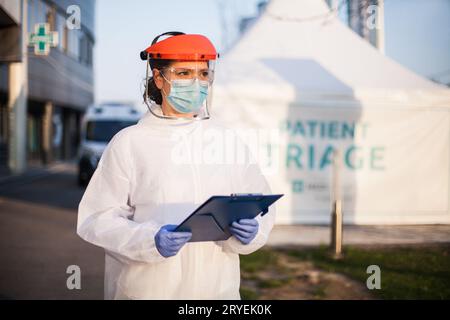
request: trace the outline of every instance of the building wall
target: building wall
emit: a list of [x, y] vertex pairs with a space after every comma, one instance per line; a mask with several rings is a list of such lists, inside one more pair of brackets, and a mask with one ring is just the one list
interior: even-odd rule
[[8, 16], [8, 20], [9, 19], [13, 20], [16, 24], [20, 21], [20, 7], [18, 4], [19, 1], [4, 0], [0, 0], [0, 7], [2, 7], [4, 11]]
[[[34, 26], [38, 23], [49, 23], [51, 31], [57, 31], [59, 35], [59, 43], [57, 47], [51, 48], [49, 56], [38, 56], [34, 54], [34, 48], [28, 47], [28, 96], [26, 124], [23, 129], [26, 133], [27, 164], [47, 164], [56, 159], [72, 159], [76, 154], [79, 142], [80, 120], [84, 111], [94, 100], [93, 52], [95, 44], [95, 0], [27, 0], [28, 8], [27, 33], [34, 32]], [[8, 109], [8, 63], [20, 60], [20, 54], [11, 55], [19, 50], [4, 53], [0, 49], [0, 150], [8, 151], [10, 128]], [[9, 12], [20, 12], [20, 0], [0, 0], [0, 40], [7, 39], [10, 44], [20, 44], [21, 19], [14, 20], [9, 17]], [[81, 15], [81, 25], [79, 29], [68, 29], [66, 22], [68, 15], [67, 8], [73, 5], [79, 6]], [[3, 157], [0, 161], [0, 166], [6, 164], [8, 155], [2, 152]], [[16, 28], [20, 32], [13, 33], [11, 28]]]
[[[29, 48], [29, 63], [28, 67], [29, 77], [29, 98], [39, 100], [52, 100], [55, 104], [64, 105], [79, 110], [85, 110], [88, 105], [93, 102], [94, 97], [93, 78], [93, 56], [92, 51], [95, 43], [94, 30], [95, 1], [85, 0], [71, 1], [61, 0], [52, 1], [40, 0], [28, 0], [29, 7], [28, 16], [28, 31], [33, 33], [35, 24], [41, 22], [47, 22], [51, 24], [51, 29], [59, 32], [59, 42], [58, 47], [52, 49], [49, 56], [43, 57], [34, 55], [33, 48]], [[71, 5], [79, 5], [81, 10], [81, 30], [69, 30], [66, 26], [66, 8]]]

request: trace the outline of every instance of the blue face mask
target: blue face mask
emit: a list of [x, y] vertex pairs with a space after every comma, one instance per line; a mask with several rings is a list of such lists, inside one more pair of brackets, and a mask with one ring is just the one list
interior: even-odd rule
[[176, 110], [181, 113], [186, 113], [197, 112], [202, 106], [208, 94], [208, 85], [202, 84], [201, 85], [197, 78], [192, 84], [190, 80], [179, 79], [181, 80], [171, 80], [171, 86], [170, 93], [167, 98], [172, 107]]

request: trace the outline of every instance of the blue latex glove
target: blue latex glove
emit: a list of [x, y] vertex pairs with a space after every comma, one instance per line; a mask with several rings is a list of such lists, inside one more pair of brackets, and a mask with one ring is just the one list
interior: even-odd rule
[[231, 224], [230, 229], [232, 235], [236, 237], [241, 243], [245, 244], [249, 244], [255, 237], [258, 231], [259, 227], [258, 221], [255, 219], [242, 219], [237, 222], [236, 221]]
[[155, 241], [156, 247], [159, 253], [166, 258], [172, 256], [176, 255], [182, 247], [192, 236], [192, 232], [178, 232], [172, 231], [178, 226], [174, 225], [163, 225], [155, 236]]

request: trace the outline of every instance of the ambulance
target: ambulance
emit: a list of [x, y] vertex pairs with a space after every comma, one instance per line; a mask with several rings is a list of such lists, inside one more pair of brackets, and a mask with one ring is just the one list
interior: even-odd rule
[[86, 187], [95, 170], [103, 152], [109, 142], [115, 134], [126, 127], [136, 124], [143, 114], [131, 104], [119, 103], [105, 103], [98, 105], [93, 105], [88, 108], [81, 122], [81, 130], [80, 145], [77, 158], [78, 164], [78, 184]]

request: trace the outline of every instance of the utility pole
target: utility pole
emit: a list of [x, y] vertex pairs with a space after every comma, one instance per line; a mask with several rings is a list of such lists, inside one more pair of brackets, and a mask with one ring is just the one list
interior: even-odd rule
[[27, 0], [20, 0], [21, 20], [20, 45], [21, 61], [10, 63], [8, 67], [9, 80], [8, 101], [9, 127], [9, 153], [8, 166], [12, 173], [18, 174], [23, 173], [26, 169], [26, 130], [28, 86], [27, 43]]
[[342, 212], [341, 187], [340, 173], [341, 169], [341, 152], [337, 148], [333, 154], [333, 162], [331, 180], [331, 198], [332, 202], [331, 223], [331, 250], [334, 258], [338, 259], [342, 257], [342, 219], [343, 221]]

